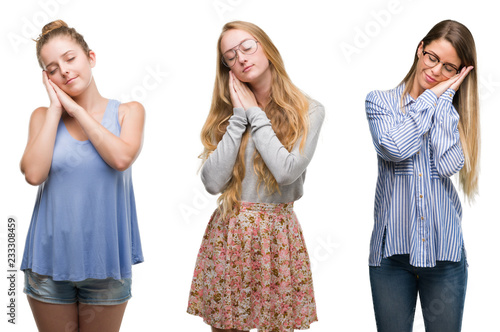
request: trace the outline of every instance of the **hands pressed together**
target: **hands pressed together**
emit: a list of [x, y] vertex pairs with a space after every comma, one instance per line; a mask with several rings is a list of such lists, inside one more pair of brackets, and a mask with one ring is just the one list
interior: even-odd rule
[[50, 100], [50, 105], [49, 109], [54, 110], [52, 111], [57, 112], [61, 116], [64, 110], [72, 117], [74, 117], [76, 113], [82, 109], [75, 101], [62, 90], [53, 82], [49, 79], [46, 71], [42, 72], [43, 77], [43, 81]]
[[431, 89], [436, 95], [439, 98], [447, 89], [451, 88], [456, 92], [465, 78], [474, 67], [473, 66], [469, 66], [467, 67], [463, 67], [459, 73], [445, 81], [439, 83]]
[[233, 72], [229, 70], [229, 88], [231, 100], [233, 107], [238, 108], [243, 108], [246, 110], [252, 107], [257, 107], [258, 103], [253, 92], [250, 89], [247, 84], [243, 83], [237, 78], [235, 76]]

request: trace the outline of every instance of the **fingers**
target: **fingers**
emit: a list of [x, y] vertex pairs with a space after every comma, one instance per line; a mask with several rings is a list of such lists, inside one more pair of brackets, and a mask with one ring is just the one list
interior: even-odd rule
[[60, 87], [51, 80], [49, 79], [48, 81], [50, 85], [51, 86], [60, 102], [63, 103], [67, 102], [70, 100], [72, 100]]
[[46, 71], [42, 71], [42, 77], [43, 83], [45, 86], [48, 92], [50, 93], [49, 88], [50, 90], [50, 82], [51, 82], [48, 76]]
[[53, 93], [54, 91], [56, 97], [59, 101], [60, 103], [64, 102], [61, 100], [61, 98], [64, 93], [53, 81], [49, 79], [48, 81], [50, 85], [51, 88], [52, 86]]
[[57, 94], [58, 93], [61, 91], [59, 87], [51, 80], [49, 79], [48, 81], [50, 85], [54, 90]]
[[473, 66], [469, 66], [467, 67], [463, 67], [459, 73], [458, 76], [458, 80], [463, 80], [470, 72], [473, 68]]
[[235, 89], [235, 90], [238, 94], [243, 93], [251, 91], [247, 85], [239, 80], [232, 72]]
[[54, 99], [57, 99], [57, 94], [55, 89], [54, 88], [54, 83], [49, 79], [47, 74], [46, 71], [43, 71], [42, 73], [43, 83], [45, 87], [51, 101], [54, 101]]
[[231, 71], [230, 70], [230, 75], [232, 83], [233, 90], [237, 93], [239, 93], [242, 89], [242, 85], [241, 81], [237, 78], [235, 76], [233, 72]]
[[234, 77], [232, 72], [230, 70], [229, 72], [229, 90], [231, 95], [236, 94], [234, 83]]
[[469, 66], [467, 67], [462, 68], [459, 74], [457, 74], [457, 77], [453, 84], [451, 86], [452, 89], [456, 91], [457, 91], [467, 75], [475, 68], [473, 66]]
[[242, 82], [236, 77], [232, 71], [230, 71], [230, 74], [232, 78], [234, 91], [238, 94], [239, 97], [241, 97], [241, 94], [247, 92], [247, 89], [249, 92], [249, 89], [246, 84], [245, 84]]
[[47, 85], [48, 81], [48, 76], [45, 70], [42, 70], [42, 80], [45, 85]]
[[[230, 72], [230, 89], [234, 90], [235, 97], [238, 101], [239, 106], [235, 107], [243, 107], [245, 110], [253, 106], [257, 106], [257, 102], [254, 94], [248, 85], [237, 78], [231, 70]], [[235, 105], [233, 101], [233, 106]]]
[[229, 72], [229, 89], [231, 101], [233, 105], [233, 107], [238, 108], [243, 107], [239, 98], [235, 84], [235, 80], [237, 80], [234, 76], [234, 75], [230, 70]]
[[54, 82], [52, 82], [45, 71], [42, 72], [43, 78], [43, 82], [46, 87], [49, 91], [50, 87], [52, 87], [52, 90], [57, 91], [55, 87], [59, 88], [57, 86]]
[[229, 71], [229, 82], [230, 88], [233, 88], [234, 82], [234, 77], [232, 71]]
[[[461, 75], [462, 80], [466, 78], [465, 77], [475, 68], [473, 66], [470, 66], [462, 68]], [[462, 72], [463, 70], [463, 74]]]
[[60, 87], [56, 85], [53, 81], [49, 80], [49, 83], [55, 92], [57, 97], [61, 104], [62, 104], [66, 107], [65, 108], [70, 104], [74, 103], [73, 99], [66, 94]]

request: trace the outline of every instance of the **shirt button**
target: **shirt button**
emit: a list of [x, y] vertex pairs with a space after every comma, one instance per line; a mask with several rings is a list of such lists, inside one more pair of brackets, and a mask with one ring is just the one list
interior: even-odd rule
[[422, 173], [419, 173], [420, 178], [422, 175]]
[[424, 217], [422, 215], [421, 220], [424, 220]]
[[418, 196], [421, 198], [423, 198], [423, 195]]
[[449, 96], [452, 97], [452, 93], [451, 92]]
[[425, 242], [425, 238], [423, 238], [422, 241]]
[[419, 153], [421, 152], [417, 151], [417, 155], [421, 154]]

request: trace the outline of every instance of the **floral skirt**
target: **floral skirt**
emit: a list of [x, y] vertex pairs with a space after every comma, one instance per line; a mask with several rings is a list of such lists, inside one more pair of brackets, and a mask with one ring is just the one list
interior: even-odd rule
[[301, 229], [293, 209], [293, 203], [278, 204], [242, 202], [239, 209], [222, 219], [218, 210], [214, 212], [207, 227], [197, 259], [190, 294], [187, 312], [191, 314], [201, 316], [207, 324], [220, 329], [229, 329], [248, 330], [257, 328], [261, 331], [293, 331], [293, 329], [307, 329], [311, 323], [317, 320], [312, 278], [309, 259]]

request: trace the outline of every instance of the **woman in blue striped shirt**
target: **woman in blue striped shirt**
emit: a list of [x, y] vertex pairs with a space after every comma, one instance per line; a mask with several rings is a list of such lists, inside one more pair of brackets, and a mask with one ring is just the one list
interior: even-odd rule
[[371, 240], [369, 264], [372, 293], [378, 331], [389, 332], [412, 331], [417, 294], [420, 296], [426, 331], [460, 332], [462, 320], [467, 280], [467, 267], [461, 225], [462, 210], [459, 197], [449, 177], [460, 171], [460, 184], [466, 197], [472, 201], [477, 191], [479, 141], [479, 116], [476, 56], [474, 40], [469, 30], [458, 22], [448, 20], [436, 24], [418, 45], [412, 67], [400, 85], [390, 91], [372, 91], [366, 97], [366, 110], [373, 141], [378, 157], [378, 177], [374, 210], [375, 223]]

